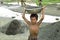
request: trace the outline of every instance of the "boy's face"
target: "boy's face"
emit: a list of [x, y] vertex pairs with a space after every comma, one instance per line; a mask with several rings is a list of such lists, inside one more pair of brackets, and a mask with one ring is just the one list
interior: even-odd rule
[[36, 17], [31, 17], [30, 19], [32, 23], [36, 23], [37, 21]]

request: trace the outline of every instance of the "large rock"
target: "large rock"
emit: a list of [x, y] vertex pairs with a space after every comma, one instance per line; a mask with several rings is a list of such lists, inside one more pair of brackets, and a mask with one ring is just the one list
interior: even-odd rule
[[56, 23], [49, 24], [44, 27], [41, 27], [39, 33], [39, 40], [60, 40], [60, 21], [58, 22], [54, 22]]
[[[25, 26], [27, 26], [24, 22], [23, 20], [19, 20], [10, 18], [6, 18], [0, 17], [0, 32], [6, 34], [7, 32], [7, 35], [10, 31], [10, 30], [14, 31], [13, 33], [15, 32], [16, 31], [16, 34], [20, 34], [25, 32], [28, 28]], [[12, 29], [13, 26], [13, 28], [15, 27], [17, 29], [15, 31], [13, 30], [15, 29]], [[15, 34], [10, 34], [10, 35], [14, 35]], [[13, 23], [13, 24], [12, 25], [12, 23]], [[17, 25], [15, 25], [15, 24], [16, 24]], [[9, 32], [8, 33], [8, 31], [9, 31]]]
[[13, 35], [17, 34], [19, 29], [21, 26], [18, 20], [13, 20], [8, 27], [6, 31], [6, 34], [9, 35]]

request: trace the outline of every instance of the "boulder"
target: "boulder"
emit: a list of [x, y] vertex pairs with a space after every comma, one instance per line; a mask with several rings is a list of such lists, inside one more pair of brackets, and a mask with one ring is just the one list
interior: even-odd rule
[[41, 27], [39, 33], [39, 40], [60, 40], [60, 21], [58, 22], [52, 23], [45, 26], [46, 27]]
[[6, 34], [9, 35], [13, 35], [17, 34], [19, 29], [21, 26], [18, 20], [13, 20], [9, 25], [6, 31]]

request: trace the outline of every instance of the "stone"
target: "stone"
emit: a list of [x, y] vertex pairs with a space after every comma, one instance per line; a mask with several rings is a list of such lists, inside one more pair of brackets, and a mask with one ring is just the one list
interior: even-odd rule
[[56, 20], [59, 20], [59, 18], [56, 18]]
[[16, 18], [14, 16], [11, 18]]
[[58, 22], [52, 23], [45, 26], [46, 27], [41, 27], [39, 33], [39, 40], [60, 40], [60, 21]]
[[13, 20], [9, 25], [6, 31], [6, 34], [9, 35], [13, 35], [17, 34], [19, 29], [21, 26], [18, 20]]

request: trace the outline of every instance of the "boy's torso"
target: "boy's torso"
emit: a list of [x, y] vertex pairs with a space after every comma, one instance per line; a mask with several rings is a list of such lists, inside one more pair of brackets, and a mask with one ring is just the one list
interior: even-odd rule
[[29, 27], [30, 35], [35, 36], [39, 35], [38, 34], [39, 29], [39, 25], [37, 24], [32, 25], [34, 24], [30, 24]]

